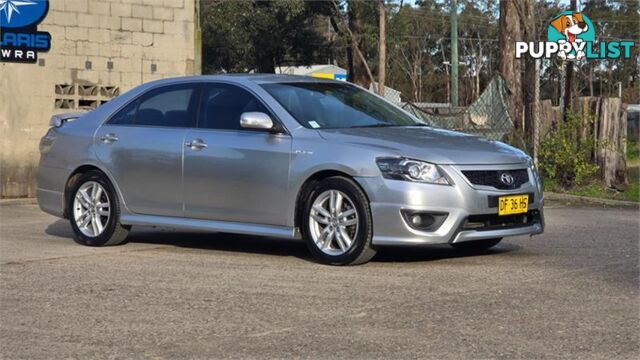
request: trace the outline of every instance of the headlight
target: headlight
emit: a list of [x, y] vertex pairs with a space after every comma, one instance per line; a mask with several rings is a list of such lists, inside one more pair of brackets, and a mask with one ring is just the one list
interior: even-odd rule
[[451, 185], [451, 181], [448, 179], [437, 165], [421, 161], [403, 158], [379, 158], [375, 160], [384, 178], [435, 184]]

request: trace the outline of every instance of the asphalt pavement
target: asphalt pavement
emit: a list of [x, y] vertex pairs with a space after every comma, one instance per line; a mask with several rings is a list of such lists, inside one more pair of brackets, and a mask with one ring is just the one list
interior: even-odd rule
[[547, 230], [543, 236], [509, 238], [494, 249], [478, 254], [462, 253], [447, 246], [381, 249], [371, 263], [355, 267], [330, 267], [314, 263], [302, 242], [244, 236], [184, 232], [150, 228], [134, 228], [129, 244], [106, 248], [90, 248], [74, 244], [68, 222], [46, 215], [34, 205], [0, 205], [0, 359], [113, 358], [400, 358], [575, 358], [636, 359], [640, 357], [639, 210], [551, 205], [546, 208]]

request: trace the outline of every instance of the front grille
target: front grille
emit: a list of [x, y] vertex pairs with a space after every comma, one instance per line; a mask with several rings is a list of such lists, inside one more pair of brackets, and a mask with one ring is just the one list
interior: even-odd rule
[[537, 210], [531, 210], [526, 213], [502, 216], [496, 214], [474, 215], [469, 216], [462, 224], [462, 230], [472, 230], [481, 231], [507, 229], [530, 226], [540, 222], [540, 212]]
[[[529, 181], [527, 169], [516, 169], [512, 170], [469, 170], [461, 171], [464, 175], [472, 184], [493, 187], [497, 189], [517, 189]], [[504, 183], [501, 179], [504, 174], [509, 174], [513, 179], [513, 183], [511, 184]]]

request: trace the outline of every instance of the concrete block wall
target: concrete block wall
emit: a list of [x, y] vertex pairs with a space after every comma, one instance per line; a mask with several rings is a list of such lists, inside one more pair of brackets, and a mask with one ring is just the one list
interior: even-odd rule
[[57, 84], [112, 86], [119, 86], [120, 93], [147, 81], [168, 77], [198, 74], [200, 61], [199, 26], [196, 17], [198, 0], [51, 0], [49, 12], [37, 30], [51, 33], [51, 51], [38, 54], [39, 64], [24, 64], [0, 62], [0, 198], [35, 196], [35, 170], [39, 159], [38, 142], [47, 130], [50, 117], [56, 113], [72, 111], [76, 109], [56, 109], [55, 102], [61, 95], [54, 93]]

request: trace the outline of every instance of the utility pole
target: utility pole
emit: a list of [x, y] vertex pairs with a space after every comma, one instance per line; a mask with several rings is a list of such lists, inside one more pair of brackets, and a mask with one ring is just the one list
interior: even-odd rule
[[378, 84], [377, 91], [380, 96], [384, 96], [386, 72], [386, 19], [385, 0], [380, 0], [378, 5], [379, 9], [379, 49]]
[[450, 105], [452, 109], [458, 106], [458, 41], [457, 18], [457, 0], [451, 0], [451, 8], [450, 13], [451, 21], [451, 76], [450, 80], [451, 84], [451, 88]]
[[[566, 120], [568, 112], [567, 110], [571, 110], [573, 93], [572, 92], [573, 87], [574, 67], [574, 62], [567, 59], [566, 68], [565, 66], [566, 71], [565, 82], [565, 94], [563, 113], [563, 119]], [[577, 11], [577, 0], [571, 0], [571, 10]]]

